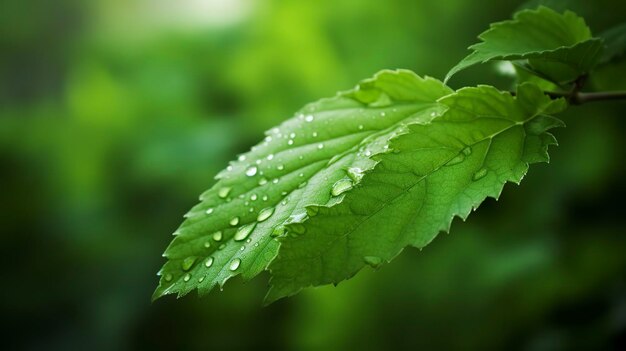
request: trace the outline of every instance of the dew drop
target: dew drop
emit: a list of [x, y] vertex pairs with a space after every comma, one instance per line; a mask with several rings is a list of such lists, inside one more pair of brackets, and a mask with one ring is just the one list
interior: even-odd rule
[[323, 143], [319, 143], [321, 144], [318, 144], [317, 148], [320, 149], [320, 150], [324, 148], [324, 144]]
[[464, 161], [465, 159], [465, 155], [462, 153], [461, 153], [446, 163], [446, 166], [450, 166], [458, 164]]
[[218, 190], [218, 196], [223, 199], [227, 197], [229, 194], [231, 190], [231, 187], [223, 187]]
[[245, 250], [245, 246], [241, 246], [240, 251], [244, 251]]
[[297, 234], [303, 234], [306, 232], [306, 228], [303, 224], [299, 223], [293, 223], [295, 224], [291, 224], [289, 228], [290, 232]]
[[218, 241], [218, 242], [222, 240], [223, 236], [223, 235], [222, 231], [218, 231], [214, 233], [213, 232], [212, 238], [213, 236], [213, 240]]
[[333, 196], [337, 196], [351, 189], [353, 185], [352, 181], [351, 179], [343, 178], [334, 183], [331, 190], [331, 195]]
[[385, 112], [381, 112], [380, 115], [381, 117], [385, 117], [386, 115], [386, 113]]
[[238, 157], [238, 161], [244, 161], [246, 160], [246, 156], [245, 155], [241, 155]]
[[268, 201], [268, 196], [266, 195], [265, 194], [262, 198], [263, 201]]
[[364, 128], [364, 126], [363, 125], [359, 125], [358, 128], [359, 130], [363, 130]]
[[283, 226], [277, 226], [279, 227], [275, 227], [270, 235], [272, 236], [270, 237], [275, 237], [282, 236], [285, 232], [285, 227]]
[[228, 171], [232, 171], [233, 169], [234, 168], [230, 165], [228, 166], [227, 166], [226, 170]]
[[198, 281], [200, 283], [204, 281], [205, 277], [203, 276], [199, 278]]
[[258, 184], [262, 186], [263, 185], [264, 185], [268, 182], [266, 178], [261, 178], [258, 183]]
[[254, 212], [254, 207], [250, 207], [252, 208], [249, 208], [249, 212], [251, 213]]
[[269, 136], [266, 136], [264, 140], [269, 143], [270, 142], [272, 141], [272, 137], [268, 135]]
[[307, 182], [305, 181], [301, 183], [298, 185], [298, 188], [302, 188], [306, 186], [307, 184]]
[[430, 117], [434, 117], [437, 116], [437, 113], [434, 111], [430, 113]]
[[230, 223], [231, 226], [236, 226], [239, 222], [239, 217], [235, 217], [231, 219], [229, 223]]
[[277, 166], [277, 170], [280, 170], [278, 171], [283, 170], [284, 170], [284, 166], [285, 165], [281, 164]]
[[289, 139], [287, 143], [289, 145], [293, 145], [294, 141], [291, 139]]
[[307, 215], [311, 217], [314, 216], [316, 216], [319, 212], [319, 207], [317, 206], [310, 206], [305, 208], [306, 210]]
[[296, 137], [296, 134], [292, 132], [293, 133], [290, 133], [289, 137], [292, 139]]
[[318, 135], [318, 133], [317, 132], [313, 132], [312, 135], [312, 137], [316, 138]]
[[169, 274], [169, 273], [164, 276], [165, 281], [169, 282], [169, 280], [170, 282], [173, 278], [172, 274]]
[[383, 261], [381, 257], [375, 256], [366, 256], [362, 259], [364, 259], [364, 262], [374, 268], [378, 268], [382, 265]]
[[257, 219], [257, 221], [262, 222], [268, 219], [274, 212], [274, 208], [263, 208], [259, 213]]
[[186, 258], [185, 258], [181, 264], [181, 266], [184, 271], [188, 271], [192, 267], [196, 260], [196, 257], [191, 256]]
[[368, 157], [371, 156], [371, 154], [372, 154], [370, 150], [366, 150], [364, 154], [366, 154], [364, 155]]
[[218, 248], [218, 250], [223, 250], [226, 246], [226, 244], [221, 244]]
[[240, 227], [237, 231], [234, 236], [234, 240], [236, 241], [240, 241], [245, 240], [254, 229], [256, 225], [256, 221], [252, 223], [248, 224]]
[[281, 194], [283, 196], [285, 196], [289, 193], [286, 191], [282, 191]]
[[277, 178], [273, 179], [272, 182], [273, 184], [277, 184], [279, 181], [279, 179]]
[[258, 165], [260, 165], [262, 161], [261, 159], [258, 159], [254, 162]]
[[206, 241], [203, 246], [206, 248], [210, 248], [211, 245], [209, 241]]
[[213, 208], [209, 208], [204, 212], [208, 215], [209, 214], [212, 214], [214, 210]]
[[183, 278], [184, 281], [187, 282], [191, 279], [191, 276], [188, 272]]
[[301, 213], [297, 213], [290, 216], [286, 222], [287, 223], [301, 222], [305, 219], [307, 215], [306, 212], [299, 212]]
[[275, 157], [274, 156], [273, 154], [269, 154], [266, 158], [267, 160], [271, 160]]
[[352, 179], [353, 182], [358, 182], [363, 176], [363, 171], [361, 168], [357, 167], [352, 167], [347, 170], [347, 174], [350, 179]]
[[488, 172], [486, 168], [482, 168], [473, 175], [473, 180], [476, 181], [484, 177], [487, 173]]
[[305, 121], [308, 122], [312, 122], [314, 120], [314, 116], [312, 115], [308, 115], [305, 117]]
[[238, 269], [241, 263], [241, 260], [237, 258], [232, 260], [229, 266], [229, 269], [232, 271], [234, 271]]
[[257, 174], [257, 170], [258, 170], [256, 166], [252, 166], [248, 168], [247, 168], [245, 172], [246, 175], [249, 176], [253, 176]]
[[209, 257], [205, 262], [204, 264], [207, 268], [211, 267], [214, 261], [214, 258], [213, 257]]

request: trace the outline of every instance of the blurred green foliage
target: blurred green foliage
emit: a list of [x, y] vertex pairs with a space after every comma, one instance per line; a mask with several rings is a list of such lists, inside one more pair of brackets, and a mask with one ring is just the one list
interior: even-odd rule
[[[531, 350], [618, 349], [626, 344], [626, 226], [623, 221], [625, 191], [624, 101], [574, 107], [561, 116], [569, 127], [556, 133], [561, 145], [552, 151], [552, 164], [536, 166], [520, 187], [507, 185], [499, 203], [489, 199], [466, 223], [454, 222], [451, 235], [442, 235], [423, 251], [410, 250], [375, 274], [370, 270], [338, 286], [315, 289], [260, 309], [266, 282], [263, 276], [248, 284], [229, 282], [226, 293], [214, 292], [204, 298], [164, 299], [150, 303], [162, 252], [185, 213], [228, 160], [260, 140], [263, 131], [283, 120], [304, 104], [346, 88], [384, 68], [406, 68], [439, 78], [468, 52], [464, 49], [492, 22], [508, 18], [521, 3], [488, 1], [238, 0], [31, 1], [5, 0], [0, 5], [0, 138], [2, 245], [2, 342], [5, 349], [90, 350], [161, 349], [285, 349], [308, 350], [385, 349], [516, 349]], [[626, 2], [579, 0], [563, 5], [585, 17], [596, 34], [625, 20]], [[486, 82], [505, 88], [511, 82], [497, 76], [493, 67], [477, 67], [458, 75], [453, 87]], [[608, 67], [592, 81], [594, 86], [626, 89], [623, 65]]]

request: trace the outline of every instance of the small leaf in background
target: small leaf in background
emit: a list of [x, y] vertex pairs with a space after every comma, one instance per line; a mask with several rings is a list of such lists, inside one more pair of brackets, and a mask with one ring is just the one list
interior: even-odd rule
[[481, 42], [470, 47], [473, 52], [451, 69], [447, 75], [445, 81], [449, 80], [454, 74], [471, 66], [495, 60], [525, 60], [517, 63], [527, 66], [529, 70], [540, 76], [558, 84], [567, 83], [586, 73], [595, 65], [599, 58], [603, 48], [602, 39], [593, 38], [590, 30], [583, 19], [569, 10], [561, 14], [542, 6], [535, 10], [524, 10], [516, 13], [513, 19], [492, 24], [488, 30], [479, 35]]

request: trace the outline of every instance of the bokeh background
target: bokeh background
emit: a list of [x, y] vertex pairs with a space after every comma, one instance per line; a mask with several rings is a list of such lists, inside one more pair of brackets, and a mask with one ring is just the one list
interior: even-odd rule
[[[450, 235], [442, 235], [421, 252], [411, 248], [377, 272], [367, 269], [340, 286], [315, 288], [263, 308], [261, 302], [267, 287], [267, 274], [247, 283], [232, 279], [224, 289], [200, 298], [192, 294], [180, 300], [169, 297], [150, 303], [164, 249], [183, 216], [231, 158], [261, 140], [262, 132], [290, 116], [303, 104], [348, 88], [383, 68], [407, 68], [439, 79], [466, 54], [466, 48], [493, 21], [507, 19], [522, 2], [483, 0], [331, 0], [67, 0], [45, 1], [3, 0], [0, 4], [0, 170], [1, 348], [5, 350], [152, 350], [260, 349], [275, 350], [492, 349], [534, 350], [621, 349], [626, 345], [626, 277], [625, 168], [626, 102], [599, 103], [572, 108], [561, 116], [569, 126], [556, 132], [562, 146], [552, 149], [552, 164], [534, 166], [521, 186], [507, 185], [499, 202], [490, 199], [464, 224], [456, 218]], [[625, 20], [626, 2], [608, 1], [570, 1], [567, 6], [585, 16], [596, 33]], [[451, 83], [453, 87], [492, 82], [505, 90], [511, 82], [489, 65], [462, 72]], [[597, 87], [626, 90], [626, 64], [606, 68], [592, 83]]]

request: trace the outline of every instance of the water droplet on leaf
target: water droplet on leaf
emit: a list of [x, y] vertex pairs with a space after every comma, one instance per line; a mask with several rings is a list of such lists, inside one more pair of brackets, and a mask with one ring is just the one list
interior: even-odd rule
[[482, 178], [487, 175], [488, 171], [486, 168], [482, 168], [473, 175], [473, 180], [476, 181]]
[[234, 236], [234, 240], [237, 241], [241, 241], [247, 238], [250, 233], [252, 232], [256, 225], [256, 221], [252, 223], [248, 224], [241, 227], [237, 230]]
[[188, 271], [192, 267], [196, 260], [196, 257], [191, 256], [186, 258], [182, 261], [181, 266], [184, 271]]
[[224, 198], [226, 198], [229, 194], [231, 190], [231, 187], [223, 187], [218, 190], [218, 196], [223, 199]]
[[375, 256], [365, 256], [364, 259], [365, 263], [369, 265], [374, 268], [378, 268], [382, 265], [383, 261], [381, 257]]
[[274, 208], [265, 208], [260, 211], [257, 218], [257, 221], [262, 222], [266, 220], [273, 214], [274, 210]]
[[218, 231], [214, 233], [213, 233], [212, 237], [214, 238], [212, 239], [218, 242], [222, 240], [223, 236], [222, 231]]
[[241, 263], [241, 260], [237, 258], [236, 258], [232, 260], [229, 266], [229, 269], [232, 271], [234, 271], [238, 269]]
[[332, 186], [331, 193], [332, 196], [337, 196], [351, 189], [353, 185], [352, 180], [347, 178], [344, 178], [339, 180]]
[[249, 176], [253, 176], [257, 174], [257, 170], [258, 170], [256, 166], [252, 166], [248, 168], [247, 168], [245, 172], [246, 175]]
[[353, 182], [358, 182], [363, 176], [363, 170], [360, 168], [356, 167], [352, 167], [347, 170], [347, 174], [350, 179], [352, 179]]
[[446, 166], [450, 166], [458, 164], [464, 161], [465, 160], [465, 156], [462, 152], [461, 154], [459, 154], [446, 163]]

